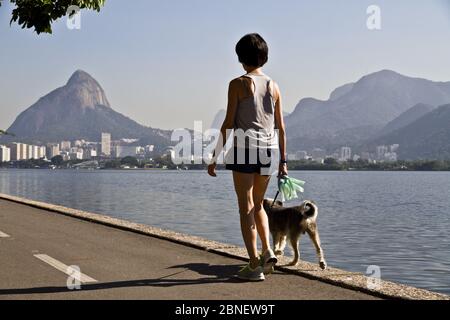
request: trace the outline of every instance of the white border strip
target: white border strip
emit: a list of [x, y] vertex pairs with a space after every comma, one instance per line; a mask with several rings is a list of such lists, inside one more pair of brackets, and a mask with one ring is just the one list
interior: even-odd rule
[[8, 238], [11, 236], [1, 231], [0, 232], [0, 238]]
[[33, 256], [44, 262], [48, 264], [58, 270], [72, 277], [82, 283], [91, 283], [96, 282], [98, 281], [94, 279], [80, 272], [81, 273], [75, 272], [69, 272], [73, 269], [72, 268], [57, 260], [45, 254], [36, 254]]

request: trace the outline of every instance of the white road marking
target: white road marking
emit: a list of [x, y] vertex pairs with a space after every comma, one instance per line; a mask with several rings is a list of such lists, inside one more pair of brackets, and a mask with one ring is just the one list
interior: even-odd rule
[[11, 236], [1, 231], [0, 232], [0, 238], [7, 238]]
[[82, 273], [76, 274], [78, 273], [68, 272], [70, 271], [69, 266], [68, 266], [61, 262], [45, 254], [36, 254], [33, 256], [48, 264], [58, 270], [70, 276], [71, 276], [82, 283], [91, 283], [96, 282], [98, 281]]

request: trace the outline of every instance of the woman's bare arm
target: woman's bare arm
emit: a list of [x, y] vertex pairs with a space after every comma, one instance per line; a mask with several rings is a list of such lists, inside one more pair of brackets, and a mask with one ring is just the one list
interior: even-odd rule
[[[234, 127], [234, 123], [235, 117], [240, 95], [242, 90], [242, 80], [238, 78], [231, 81], [229, 85], [228, 94], [228, 100], [226, 114], [225, 118], [222, 125], [220, 129], [220, 136], [213, 154], [213, 158], [210, 166], [216, 164], [217, 157], [219, 156], [231, 133], [231, 131]], [[208, 168], [208, 173], [211, 175], [215, 175], [213, 168]]]
[[280, 160], [280, 174], [282, 175], [287, 174], [287, 168], [286, 164], [281, 162], [286, 161], [286, 137], [284, 120], [283, 116], [282, 101], [281, 94], [278, 86], [275, 82], [274, 89], [274, 98], [276, 99], [275, 108], [275, 127], [278, 131], [279, 140]]

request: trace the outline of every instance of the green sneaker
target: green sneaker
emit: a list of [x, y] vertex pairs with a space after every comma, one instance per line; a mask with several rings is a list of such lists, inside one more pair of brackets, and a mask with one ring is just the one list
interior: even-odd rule
[[242, 280], [253, 281], [261, 281], [265, 280], [263, 269], [261, 266], [256, 267], [255, 269], [251, 269], [249, 264], [248, 264], [240, 270], [237, 275], [238, 278]]

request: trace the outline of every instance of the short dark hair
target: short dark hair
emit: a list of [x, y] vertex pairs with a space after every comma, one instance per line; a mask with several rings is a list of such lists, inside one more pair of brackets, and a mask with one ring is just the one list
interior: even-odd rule
[[253, 34], [248, 34], [241, 38], [236, 45], [235, 50], [238, 56], [240, 62], [248, 66], [261, 67], [268, 61], [268, 46], [266, 42], [260, 35], [256, 33], [251, 33]]

